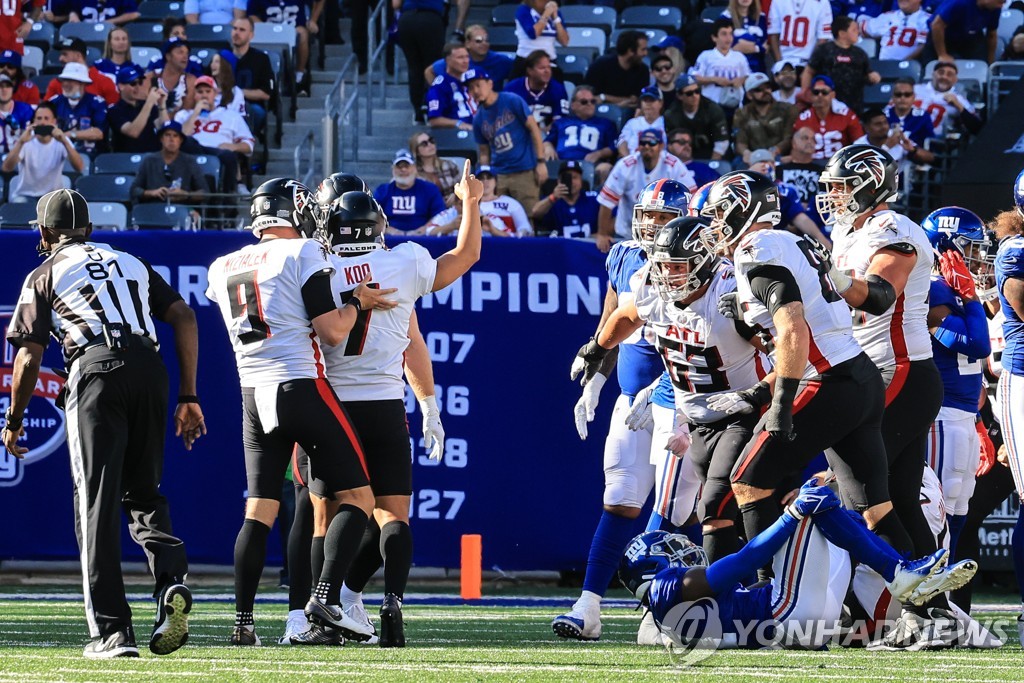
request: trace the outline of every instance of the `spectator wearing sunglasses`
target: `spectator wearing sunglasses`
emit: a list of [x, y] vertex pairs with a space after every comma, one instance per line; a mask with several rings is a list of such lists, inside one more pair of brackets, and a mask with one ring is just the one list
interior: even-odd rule
[[208, 184], [203, 172], [192, 155], [180, 151], [185, 138], [181, 124], [174, 121], [164, 121], [159, 134], [160, 150], [144, 157], [131, 189], [132, 199], [137, 202], [166, 202], [195, 204], [202, 202], [208, 189]]
[[801, 112], [794, 127], [794, 131], [804, 128], [808, 128], [815, 133], [815, 150], [812, 158], [824, 160], [828, 159], [841, 148], [851, 144], [865, 133], [855, 113], [844, 103], [836, 99], [833, 81], [827, 76], [816, 74], [808, 85], [812, 103], [811, 107]]
[[107, 111], [107, 123], [111, 132], [112, 152], [143, 153], [155, 152], [161, 148], [157, 131], [169, 117], [166, 105], [167, 92], [151, 86], [141, 67], [129, 62], [118, 70], [117, 81], [121, 99]]
[[915, 89], [916, 83], [912, 78], [900, 78], [894, 83], [892, 93], [892, 102], [883, 110], [890, 124], [899, 126], [904, 136], [914, 147], [905, 149], [907, 157], [914, 163], [932, 163], [935, 155], [924, 148], [926, 140], [936, 136], [931, 116], [922, 109], [915, 106]]
[[692, 75], [684, 74], [677, 82], [677, 98], [665, 113], [665, 126], [667, 130], [681, 129], [687, 130], [693, 137], [693, 157], [699, 159], [721, 159], [730, 145], [729, 131], [724, 110], [717, 104], [701, 96], [701, 86]]
[[639, 134], [644, 130], [655, 129], [665, 132], [665, 122], [662, 114], [664, 104], [661, 98], [661, 91], [657, 87], [649, 86], [641, 90], [639, 108], [640, 114], [625, 123], [617, 142], [617, 149], [620, 156], [626, 156], [636, 151], [638, 144]]
[[735, 151], [743, 157], [744, 163], [749, 163], [749, 155], [753, 149], [767, 149], [775, 156], [782, 156], [789, 152], [792, 134], [798, 111], [793, 105], [775, 101], [772, 95], [771, 82], [768, 76], [762, 73], [754, 73], [747, 77], [744, 86], [748, 103], [736, 112], [733, 128], [736, 132]]
[[448, 159], [437, 156], [436, 140], [428, 133], [424, 132], [413, 133], [409, 140], [409, 150], [415, 158], [417, 175], [421, 178], [435, 184], [441, 192], [447, 206], [453, 206], [455, 198], [454, 187], [461, 178], [462, 170], [459, 165]]
[[651, 60], [651, 73], [652, 81], [651, 85], [657, 87], [661, 92], [663, 102], [673, 102], [676, 94], [676, 83], [680, 70], [669, 54], [660, 50]]
[[694, 176], [694, 183], [698, 188], [717, 179], [721, 175], [708, 164], [693, 159], [693, 136], [685, 129], [674, 129], [668, 133], [668, 142], [667, 151], [685, 164], [687, 168]]
[[546, 160], [585, 161], [595, 164], [595, 184], [601, 184], [611, 168], [611, 161], [615, 155], [614, 147], [618, 132], [614, 123], [608, 119], [596, 115], [596, 107], [599, 101], [593, 88], [587, 85], [580, 85], [575, 89], [570, 105], [570, 115], [556, 120], [544, 141], [544, 156]]
[[[512, 68], [513, 60], [502, 54], [492, 51], [490, 47], [489, 35], [486, 28], [480, 25], [470, 25], [465, 32], [465, 46], [469, 52], [471, 68], [482, 69], [490, 75], [494, 84], [494, 89], [498, 91], [502, 90]], [[445, 60], [443, 58], [436, 61], [424, 71], [425, 83], [432, 83], [438, 74], [442, 73], [445, 69]]]

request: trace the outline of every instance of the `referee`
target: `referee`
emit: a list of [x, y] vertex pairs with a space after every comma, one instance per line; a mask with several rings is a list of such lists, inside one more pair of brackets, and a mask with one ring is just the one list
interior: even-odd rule
[[156, 581], [154, 594], [158, 599], [157, 618], [150, 641], [151, 652], [165, 655], [181, 647], [188, 638], [187, 616], [193, 599], [184, 584], [187, 562], [184, 543], [173, 535], [168, 503], [159, 491], [166, 426], [168, 375], [159, 355], [153, 317], [173, 326], [180, 370], [178, 405], [174, 415], [176, 430], [188, 448], [206, 430], [196, 394], [198, 339], [194, 312], [146, 262], [104, 244], [88, 242], [92, 229], [86, 200], [76, 191], [60, 190], [45, 194], [37, 203], [37, 223], [41, 238], [39, 250], [47, 259], [26, 278], [6, 337], [17, 348], [10, 405], [0, 437], [9, 453], [20, 458], [28, 451], [16, 443], [24, 435], [23, 418], [35, 386], [42, 356], [51, 334], [60, 341], [69, 375], [62, 392], [75, 499], [76, 533], [80, 549], [86, 618], [92, 639], [83, 652], [88, 659], [139, 656], [121, 572], [121, 509], [129, 516], [131, 537], [143, 548]]

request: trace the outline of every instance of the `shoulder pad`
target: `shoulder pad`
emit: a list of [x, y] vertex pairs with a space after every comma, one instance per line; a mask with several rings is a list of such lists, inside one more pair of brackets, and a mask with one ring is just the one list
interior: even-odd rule
[[759, 230], [745, 236], [741, 241], [734, 256], [734, 265], [737, 271], [744, 273], [759, 265], [777, 265], [786, 266], [786, 256], [793, 244], [785, 238], [789, 233], [773, 230]]

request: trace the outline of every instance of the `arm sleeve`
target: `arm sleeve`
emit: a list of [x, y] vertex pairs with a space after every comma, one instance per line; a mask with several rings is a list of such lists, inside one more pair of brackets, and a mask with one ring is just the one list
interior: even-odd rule
[[799, 288], [792, 273], [787, 268], [777, 265], [756, 266], [749, 271], [748, 278], [753, 295], [766, 306], [772, 315], [780, 308], [789, 303], [802, 301]]
[[964, 306], [964, 315], [953, 312], [946, 316], [935, 331], [933, 335], [938, 342], [952, 351], [962, 354], [973, 360], [987, 357], [991, 352], [991, 345], [988, 329], [987, 319], [982, 304], [976, 301], [967, 301]]
[[711, 589], [717, 594], [730, 589], [758, 568], [770, 562], [772, 558], [794, 534], [800, 524], [788, 514], [784, 513], [776, 522], [749, 542], [739, 551], [716, 561], [706, 571], [706, 578]]
[[7, 339], [14, 346], [21, 346], [21, 342], [28, 341], [38, 343], [45, 347], [48, 343], [51, 330], [51, 277], [49, 273], [43, 274], [37, 269], [27, 277], [23, 285], [7, 331]]
[[177, 301], [182, 300], [180, 294], [175, 290], [146, 262], [142, 261], [146, 267], [149, 274], [149, 301], [151, 310], [154, 316], [159, 320], [164, 321], [167, 309]]
[[302, 285], [301, 292], [307, 315], [310, 320], [336, 309], [331, 288], [331, 279], [328, 272], [322, 272], [313, 275]]
[[529, 6], [522, 4], [517, 10], [515, 15], [517, 23], [529, 39], [533, 40], [537, 38], [534, 28], [534, 23]]

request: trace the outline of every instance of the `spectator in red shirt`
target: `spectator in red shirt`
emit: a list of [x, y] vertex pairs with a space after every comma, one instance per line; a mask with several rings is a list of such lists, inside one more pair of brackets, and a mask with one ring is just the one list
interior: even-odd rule
[[10, 77], [15, 85], [13, 100], [34, 106], [38, 105], [41, 99], [38, 88], [34, 82], [26, 78], [22, 68], [22, 55], [12, 50], [3, 50], [0, 54], [0, 72]]
[[[39, 17], [46, 0], [28, 0], [24, 2], [11, 0], [0, 3], [0, 50], [11, 50], [20, 55], [24, 53], [24, 39], [31, 30], [33, 21]], [[31, 4], [29, 18], [25, 17], [24, 8], [25, 4]]]
[[802, 112], [794, 125], [794, 131], [804, 128], [810, 129], [815, 135], [815, 146], [814, 159], [828, 159], [837, 151], [843, 147], [851, 144], [864, 134], [861, 124], [856, 115], [846, 104], [835, 99], [835, 91], [833, 81], [828, 76], [817, 75], [811, 80], [810, 91], [812, 104], [810, 108]]
[[[87, 66], [89, 76], [92, 82], [86, 87], [86, 92], [95, 95], [105, 101], [108, 106], [115, 104], [119, 101], [120, 96], [115, 84], [94, 66], [88, 66], [86, 62], [87, 47], [84, 41], [79, 38], [68, 37], [59, 39], [55, 47], [60, 50], [59, 61], [64, 64], [77, 63]], [[57, 78], [49, 83], [44, 98], [48, 100], [62, 93], [61, 86]]]

